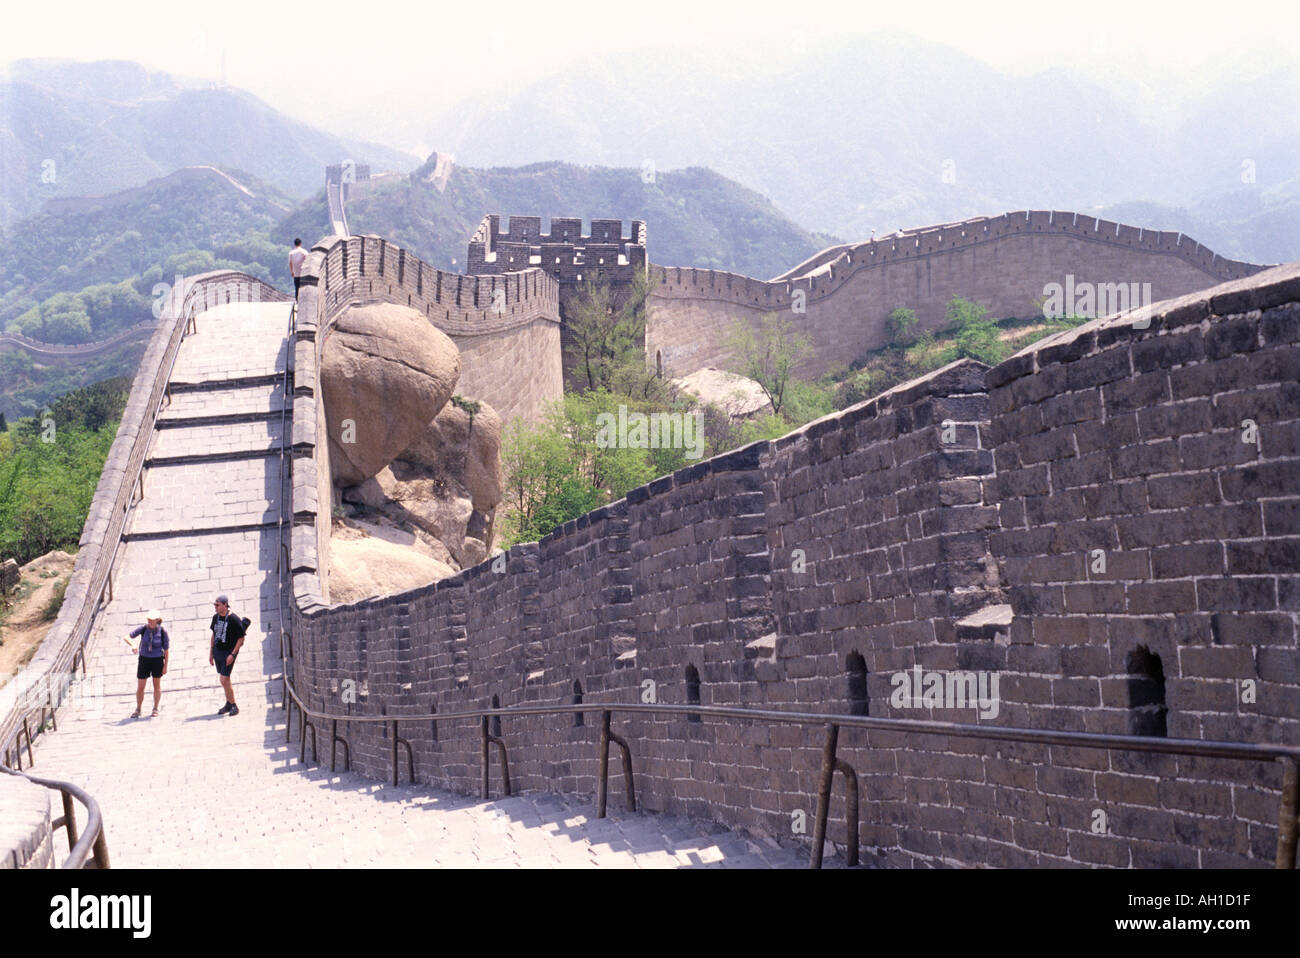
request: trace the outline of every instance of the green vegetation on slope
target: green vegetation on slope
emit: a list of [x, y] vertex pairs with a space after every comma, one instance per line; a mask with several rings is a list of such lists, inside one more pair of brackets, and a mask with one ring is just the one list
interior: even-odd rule
[[621, 405], [625, 419], [636, 413], [699, 416], [703, 433], [695, 451], [709, 458], [758, 440], [776, 438], [813, 420], [862, 401], [965, 356], [993, 366], [1036, 340], [1087, 321], [1076, 317], [1050, 321], [988, 318], [983, 306], [955, 297], [948, 306], [948, 327], [937, 333], [915, 334], [915, 315], [907, 309], [896, 310], [889, 323], [894, 342], [814, 381], [800, 380], [789, 373], [807, 349], [806, 339], [776, 317], [768, 317], [757, 329], [736, 329], [730, 339], [737, 356], [732, 371], [758, 381], [779, 412], [735, 421], [689, 396], [675, 394], [658, 379], [651, 397], [627, 388], [630, 376], [607, 376], [599, 389], [565, 397], [539, 426], [530, 428], [517, 419], [508, 429], [502, 446], [507, 489], [499, 526], [503, 546], [538, 539], [565, 522], [626, 495], [629, 490], [697, 461], [679, 448], [641, 448], [629, 442], [607, 447], [601, 444], [600, 415], [618, 417]]
[[131, 385], [127, 380], [116, 378], [60, 396], [42, 415], [19, 420], [0, 434], [0, 558], [15, 558], [21, 565], [56, 548], [75, 551]]
[[[287, 241], [274, 242], [271, 233], [289, 202], [268, 187], [234, 170], [228, 177], [212, 169], [186, 169], [129, 191], [102, 198], [56, 201], [48, 211], [15, 225], [0, 241], [0, 327], [54, 343], [78, 343], [101, 340], [126, 327], [149, 319], [156, 284], [173, 282], [177, 274], [215, 268], [239, 268], [266, 280], [287, 281]], [[134, 292], [122, 288], [128, 281]]]

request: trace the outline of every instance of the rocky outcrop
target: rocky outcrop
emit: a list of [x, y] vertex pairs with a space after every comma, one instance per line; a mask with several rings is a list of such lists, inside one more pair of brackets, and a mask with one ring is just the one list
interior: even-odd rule
[[399, 458], [438, 470], [465, 488], [476, 511], [489, 512], [502, 500], [504, 481], [500, 461], [502, 422], [496, 411], [484, 402], [464, 404], [450, 403]]
[[481, 562], [490, 551], [495, 510], [502, 498], [503, 482], [500, 460], [501, 418], [489, 405], [459, 399], [447, 405], [406, 450], [374, 476], [343, 491], [343, 498], [360, 515], [381, 517], [393, 525], [414, 532], [424, 540], [435, 542], [445, 551], [448, 574]]
[[333, 601], [346, 603], [377, 595], [401, 591], [454, 575], [455, 570], [451, 565], [436, 558], [412, 535], [370, 524], [341, 522], [332, 530], [330, 545], [331, 579], [331, 597]]
[[740, 375], [712, 367], [704, 367], [682, 378], [671, 380], [673, 384], [683, 391], [698, 398], [702, 403], [713, 406], [723, 411], [732, 419], [752, 418], [771, 412], [771, 403], [761, 387], [756, 381]]
[[350, 307], [339, 316], [324, 343], [320, 372], [327, 421], [332, 472], [335, 484], [344, 488], [372, 478], [420, 437], [451, 398], [460, 374], [459, 352], [451, 339], [432, 325], [421, 313], [408, 307], [385, 303]]

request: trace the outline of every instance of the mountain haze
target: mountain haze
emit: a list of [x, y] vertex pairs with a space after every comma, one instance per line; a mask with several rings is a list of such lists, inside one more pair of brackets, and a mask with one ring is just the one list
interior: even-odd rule
[[[589, 224], [591, 218], [617, 218], [646, 220], [649, 254], [653, 263], [718, 268], [764, 277], [774, 276], [838, 239], [800, 229], [762, 196], [710, 170], [699, 168], [657, 173], [648, 184], [639, 169], [612, 169], [551, 162], [512, 168], [475, 169], [455, 165], [442, 193], [428, 179], [433, 170], [432, 160], [408, 177], [396, 176], [358, 185], [347, 205], [348, 226], [353, 233], [381, 235], [441, 269], [463, 271], [467, 242], [485, 215], [581, 216]], [[280, 229], [311, 241], [323, 233], [327, 220], [323, 193], [295, 212]]]
[[310, 195], [321, 183], [324, 166], [351, 157], [364, 157], [381, 168], [407, 170], [419, 163], [415, 157], [384, 147], [340, 138], [288, 118], [245, 91], [147, 70], [138, 64], [113, 61], [89, 63], [26, 60], [12, 64], [0, 92], [0, 226], [37, 212], [44, 201], [52, 197], [102, 195], [133, 187], [186, 166], [211, 165], [239, 168], [296, 198]]
[[[518, 164], [542, 158], [636, 168], [649, 160], [660, 170], [703, 164], [762, 193], [799, 224], [850, 238], [1022, 208], [1063, 209], [1109, 215], [1118, 204], [1149, 203], [1164, 207], [1169, 227], [1202, 236], [1220, 235], [1223, 254], [1263, 262], [1300, 258], [1293, 232], [1281, 237], [1269, 232], [1270, 223], [1286, 218], [1300, 192], [1300, 70], [1290, 61], [1260, 62], [1249, 74], [1225, 72], [1214, 91], [1186, 95], [1177, 114], [1157, 123], [1118, 87], [1105, 87], [1066, 65], [1030, 76], [1009, 76], [956, 49], [892, 30], [867, 35], [811, 41], [804, 49], [785, 40], [747, 38], [696, 50], [661, 50], [596, 58], [537, 80], [512, 96], [494, 92], [466, 102], [432, 120], [424, 138], [469, 164]], [[1243, 163], [1253, 160], [1256, 181], [1243, 184]]]

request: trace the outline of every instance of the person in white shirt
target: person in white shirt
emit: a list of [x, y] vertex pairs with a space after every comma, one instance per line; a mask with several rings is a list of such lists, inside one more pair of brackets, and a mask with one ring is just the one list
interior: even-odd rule
[[307, 252], [302, 246], [302, 241], [299, 237], [294, 240], [294, 247], [289, 256], [289, 263], [290, 271], [294, 281], [295, 295], [296, 300], [301, 283], [303, 265], [307, 257]]

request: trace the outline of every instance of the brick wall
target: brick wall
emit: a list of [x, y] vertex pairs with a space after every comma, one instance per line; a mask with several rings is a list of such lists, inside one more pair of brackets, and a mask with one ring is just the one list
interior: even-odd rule
[[[667, 374], [681, 376], [707, 365], [727, 364], [726, 331], [738, 320], [754, 323], [767, 311], [788, 314], [812, 337], [816, 353], [801, 372], [816, 375], [886, 343], [885, 319], [895, 307], [914, 309], [921, 329], [943, 328], [947, 302], [956, 295], [985, 305], [995, 317], [1030, 317], [1039, 313], [1045, 285], [1074, 275], [1079, 283], [1151, 283], [1152, 301], [1160, 301], [1258, 271], [1261, 267], [1225, 259], [1179, 233], [1145, 230], [1068, 212], [1020, 211], [993, 218], [979, 218], [825, 250], [774, 280], [767, 281], [721, 271], [683, 267], [652, 267], [657, 286], [651, 298], [647, 326], [647, 355], [661, 354]], [[802, 297], [804, 313], [790, 313], [797, 297]]]
[[[441, 721], [434, 741], [432, 712], [532, 702], [572, 703], [577, 681], [587, 703], [640, 701], [649, 681], [659, 702], [687, 703], [686, 668], [698, 671], [701, 703], [749, 705], [1038, 728], [1127, 732], [1150, 707], [1132, 657], [1139, 648], [1162, 661], [1168, 736], [1300, 743], [1295, 625], [1300, 599], [1295, 555], [1300, 419], [1300, 266], [1289, 266], [1155, 306], [1147, 329], [1100, 319], [989, 369], [965, 360], [787, 435], [682, 469], [508, 554], [499, 572], [490, 561], [426, 588], [331, 608], [300, 591], [294, 619], [296, 685], [320, 711], [430, 717], [401, 730], [414, 744], [418, 779], [465, 793], [478, 791], [478, 727]], [[863, 801], [860, 835], [870, 860], [891, 865], [1269, 866], [1274, 855], [1280, 770], [1267, 764], [1013, 744], [869, 730], [841, 730], [839, 754], [859, 772]], [[673, 717], [616, 719], [633, 748], [639, 799], [645, 808], [700, 816], [788, 840], [799, 812], [812, 818], [821, 753], [821, 730]], [[503, 720], [516, 788], [594, 793], [598, 712], [578, 727], [568, 715]], [[1000, 679], [998, 715], [978, 719], [970, 709], [900, 708], [890, 700], [898, 673], [914, 668], [994, 672]], [[391, 741], [377, 725], [343, 724], [355, 766], [378, 778], [390, 776]], [[1240, 450], [1241, 419], [1258, 423], [1260, 446]], [[837, 784], [830, 837], [843, 839], [843, 799]], [[1010, 606], [1011, 621], [984, 625], [977, 615]], [[1092, 548], [1106, 550], [1106, 574], [1089, 572]], [[1243, 679], [1255, 681], [1256, 703], [1240, 703]], [[623, 789], [613, 762], [612, 796]]]

